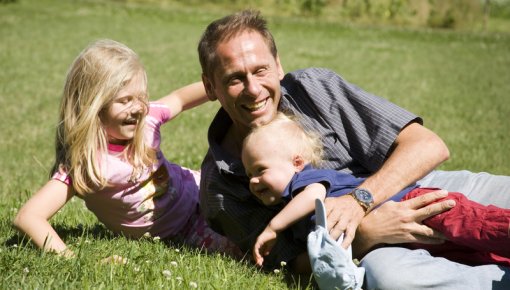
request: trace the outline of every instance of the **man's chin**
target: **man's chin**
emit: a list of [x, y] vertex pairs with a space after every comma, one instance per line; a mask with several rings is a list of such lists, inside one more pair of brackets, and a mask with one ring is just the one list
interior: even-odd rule
[[275, 118], [276, 114], [275, 115], [274, 113], [269, 115], [267, 114], [256, 119], [252, 122], [250, 127], [252, 128], [256, 128], [267, 124]]

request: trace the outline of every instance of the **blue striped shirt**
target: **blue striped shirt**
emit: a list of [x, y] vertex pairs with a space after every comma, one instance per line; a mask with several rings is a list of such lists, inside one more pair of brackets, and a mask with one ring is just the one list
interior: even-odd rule
[[[282, 96], [279, 106], [279, 110], [295, 114], [305, 130], [314, 131], [320, 135], [324, 146], [324, 168], [343, 171], [358, 176], [367, 176], [381, 167], [400, 131], [411, 122], [423, 122], [419, 117], [384, 99], [366, 92], [347, 82], [337, 74], [329, 70], [320, 68], [309, 68], [288, 73], [281, 82]], [[224, 110], [220, 109], [211, 124], [208, 133], [209, 149], [202, 164], [201, 173], [200, 200], [201, 208], [210, 226], [216, 231], [227, 236], [244, 250], [251, 250], [258, 235], [276, 213], [280, 210], [281, 206], [269, 208], [260, 203], [250, 192], [248, 186], [249, 182], [239, 157], [233, 157], [222, 149], [220, 145], [232, 121]], [[265, 265], [269, 267], [278, 266], [281, 261], [288, 262], [307, 249], [305, 241], [293, 237], [292, 231], [285, 231], [280, 235], [276, 244], [269, 256], [265, 257]]]

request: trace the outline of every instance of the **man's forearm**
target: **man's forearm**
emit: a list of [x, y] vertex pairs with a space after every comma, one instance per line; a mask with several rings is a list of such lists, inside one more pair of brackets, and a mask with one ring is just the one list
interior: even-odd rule
[[426, 128], [416, 123], [412, 123], [403, 129], [397, 137], [392, 151], [383, 165], [377, 172], [365, 180], [360, 186], [361, 187], [369, 190], [374, 196], [374, 204], [377, 205], [383, 202], [410, 184], [418, 180], [427, 174], [443, 162], [449, 158], [449, 152], [447, 147], [443, 141], [434, 133]]

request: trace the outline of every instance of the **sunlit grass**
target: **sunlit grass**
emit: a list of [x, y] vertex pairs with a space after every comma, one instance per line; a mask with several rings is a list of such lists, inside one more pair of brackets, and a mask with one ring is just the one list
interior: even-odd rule
[[[0, 289], [68, 288], [193, 289], [195, 284], [200, 289], [274, 289], [306, 287], [308, 280], [300, 281], [300, 287], [288, 282], [283, 273], [262, 273], [253, 266], [216, 254], [210, 255], [183, 248], [175, 248], [149, 238], [133, 241], [114, 236], [101, 226], [79, 199], [68, 204], [52, 220], [53, 225], [78, 256], [74, 259], [63, 259], [38, 251], [11, 227], [11, 221], [22, 204], [47, 180], [48, 170], [53, 160], [53, 139], [60, 93], [68, 66], [80, 51], [89, 43], [99, 38], [111, 38], [125, 43], [139, 53], [148, 71], [151, 98], [155, 99], [182, 85], [200, 80], [200, 70], [195, 49], [200, 34], [208, 23], [227, 12], [167, 4], [163, 6], [123, 4], [119, 2], [81, 1], [20, 0], [15, 3], [0, 5], [0, 165], [0, 270], [1, 274]], [[426, 125], [439, 134], [450, 147], [452, 158], [443, 165], [443, 169], [466, 169], [510, 175], [510, 81], [510, 36], [504, 33], [492, 34], [440, 31], [419, 31], [391, 28], [367, 28], [295, 18], [270, 17], [269, 21], [277, 42], [285, 71], [312, 66], [328, 67], [362, 88], [386, 98], [422, 116]], [[207, 149], [207, 127], [219, 105], [215, 103], [209, 103], [182, 115], [163, 128], [163, 150], [169, 160], [197, 170]], [[114, 254], [128, 258], [127, 265], [100, 264], [101, 260]]]

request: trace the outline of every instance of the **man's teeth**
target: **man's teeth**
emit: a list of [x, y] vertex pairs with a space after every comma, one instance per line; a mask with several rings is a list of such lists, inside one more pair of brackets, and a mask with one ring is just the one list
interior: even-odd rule
[[259, 103], [249, 104], [245, 105], [246, 108], [252, 111], [255, 111], [262, 108], [266, 103], [267, 100], [263, 100], [265, 101], [257, 102]]

